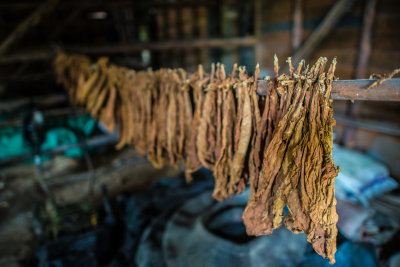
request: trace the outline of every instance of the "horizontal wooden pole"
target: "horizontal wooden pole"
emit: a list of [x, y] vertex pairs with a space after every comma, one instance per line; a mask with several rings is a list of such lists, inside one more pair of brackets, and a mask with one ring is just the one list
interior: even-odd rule
[[[375, 88], [371, 89], [367, 89], [369, 85], [376, 81], [376, 79], [360, 79], [358, 80], [337, 80], [333, 81], [333, 86], [331, 94], [331, 98], [335, 100], [362, 100], [385, 101], [400, 101], [400, 79], [389, 79], [384, 82]], [[67, 102], [68, 98], [66, 94], [54, 95], [50, 100], [46, 97], [39, 97], [36, 99], [23, 98], [18, 100], [0, 102], [0, 112], [14, 110], [27, 105], [33, 101], [34, 104], [40, 105], [47, 100], [49, 100], [43, 105], [47, 105], [62, 102]], [[259, 80], [257, 91], [259, 95], [266, 95], [269, 85], [267, 81]]]
[[[337, 80], [333, 81], [331, 96], [331, 99], [338, 100], [361, 100], [384, 101], [400, 101], [400, 79], [389, 79], [384, 82], [376, 87], [372, 89], [367, 89], [371, 84], [377, 80], [375, 79], [361, 79], [357, 80]], [[259, 80], [257, 90], [258, 94], [262, 95], [266, 95], [269, 86], [271, 86], [269, 81]]]

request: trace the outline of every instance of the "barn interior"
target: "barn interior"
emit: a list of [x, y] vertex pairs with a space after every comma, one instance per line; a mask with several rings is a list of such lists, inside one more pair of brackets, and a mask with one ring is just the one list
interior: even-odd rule
[[[395, 0], [220, 0], [216, 1], [198, 0], [1, 0], [0, 5], [0, 266], [323, 266], [400, 266], [400, 118], [400, 79], [396, 78], [400, 65], [400, 3]], [[248, 190], [221, 201], [213, 200], [214, 179], [212, 170], [203, 168], [193, 173], [193, 181], [187, 184], [182, 165], [157, 168], [131, 145], [116, 148], [121, 137], [117, 127], [111, 132], [102, 121], [81, 105], [75, 103], [68, 91], [57, 79], [55, 60], [60, 53], [86, 56], [93, 64], [105, 56], [111, 63], [132, 70], [145, 72], [166, 68], [182, 68], [188, 73], [195, 73], [201, 64], [207, 73], [211, 72], [213, 62], [223, 64], [227, 73], [232, 73], [235, 63], [246, 67], [249, 76], [255, 75], [259, 63], [259, 84], [267, 76], [274, 76], [274, 55], [278, 58], [281, 66], [280, 73], [289, 73], [286, 62], [289, 56], [296, 65], [302, 59], [312, 66], [321, 56], [337, 62], [331, 98], [335, 123], [333, 129], [333, 160], [341, 169], [335, 183], [338, 238], [337, 242], [336, 263], [332, 265], [315, 252], [304, 234], [294, 234], [282, 226], [269, 235], [255, 237], [247, 234], [242, 217], [249, 195]], [[376, 88], [366, 88], [377, 80]]]

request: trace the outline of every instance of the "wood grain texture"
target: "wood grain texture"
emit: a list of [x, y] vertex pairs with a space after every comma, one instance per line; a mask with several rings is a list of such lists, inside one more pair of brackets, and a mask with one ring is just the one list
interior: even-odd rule
[[[373, 89], [367, 89], [369, 85], [376, 81], [376, 79], [361, 79], [359, 80], [339, 80], [333, 81], [333, 86], [331, 94], [331, 99], [338, 100], [363, 100], [386, 101], [400, 101], [400, 79], [392, 79], [388, 80], [377, 87]], [[271, 85], [270, 83], [259, 79], [258, 84], [257, 92], [261, 95], [266, 95], [268, 89]]]

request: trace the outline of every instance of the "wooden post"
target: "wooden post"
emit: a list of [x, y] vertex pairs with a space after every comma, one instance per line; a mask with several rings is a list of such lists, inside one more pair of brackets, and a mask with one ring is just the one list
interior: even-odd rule
[[[208, 16], [209, 8], [206, 6], [198, 6], [196, 12], [196, 18], [197, 16], [196, 26], [198, 33], [197, 38], [202, 39], [206, 39], [208, 34], [207, 30], [208, 24]], [[198, 60], [197, 64], [203, 64], [205, 68], [208, 64], [209, 62], [208, 49], [204, 47], [199, 47], [198, 50], [198, 55], [199, 53]]]
[[354, 1], [355, 0], [341, 0], [336, 3], [329, 12], [324, 19], [311, 35], [298, 50], [294, 55], [292, 59], [292, 62], [297, 65], [301, 59], [306, 59], [314, 52], [317, 47], [321, 42], [334, 28], [337, 23], [342, 17], [351, 7]]
[[20, 40], [29, 30], [40, 22], [44, 16], [54, 9], [57, 4], [58, 4], [59, 0], [49, 0], [41, 5], [29, 16], [21, 23], [18, 26], [3, 42], [0, 46], [0, 56], [6, 54], [12, 46]]
[[292, 49], [294, 53], [297, 51], [301, 44], [302, 38], [303, 27], [302, 22], [303, 24], [302, 5], [302, 0], [294, 0], [294, 5], [293, 22], [292, 43]]
[[372, 30], [375, 14], [376, 4], [377, 0], [367, 0], [364, 14], [362, 34], [356, 69], [355, 76], [356, 79], [364, 79], [368, 78], [367, 73], [368, 62], [370, 57], [372, 45], [371, 46], [372, 40]]
[[[356, 68], [354, 78], [357, 79], [367, 78], [367, 72], [368, 64], [371, 52], [372, 32], [373, 23], [375, 15], [376, 4], [377, 0], [366, 0], [366, 3], [364, 12], [363, 25], [360, 46]], [[348, 146], [354, 138], [356, 134], [356, 128], [347, 125], [345, 129], [343, 137], [340, 143], [346, 146]], [[359, 116], [361, 108], [361, 103], [357, 101], [353, 103], [348, 103], [347, 108], [347, 115], [351, 118], [355, 120]]]
[[[372, 89], [368, 89], [369, 86], [374, 83], [378, 79], [360, 79], [358, 80], [334, 80], [332, 83], [331, 99], [336, 100], [348, 100], [379, 101], [393, 101], [400, 102], [400, 79], [388, 79], [383, 83]], [[257, 85], [257, 93], [261, 95], [266, 95], [268, 91], [271, 86], [271, 82], [266, 81], [262, 80], [258, 80]]]
[[262, 53], [261, 34], [261, 15], [262, 5], [261, 0], [255, 0], [254, 3], [254, 35], [256, 39], [255, 50], [255, 57], [256, 65], [258, 62], [259, 64], [262, 59]]

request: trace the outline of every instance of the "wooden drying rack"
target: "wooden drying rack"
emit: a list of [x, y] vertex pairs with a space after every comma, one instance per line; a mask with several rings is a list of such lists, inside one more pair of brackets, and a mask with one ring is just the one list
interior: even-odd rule
[[[335, 100], [361, 100], [384, 101], [400, 101], [400, 79], [388, 79], [381, 84], [374, 88], [368, 89], [369, 86], [377, 80], [375, 79], [361, 79], [357, 80], [337, 80], [333, 81], [333, 86], [331, 94], [331, 98]], [[53, 106], [57, 104], [68, 102], [68, 98], [66, 94], [61, 95], [54, 95], [50, 97], [41, 97], [37, 99], [23, 99], [16, 101], [10, 101], [0, 102], [0, 112], [12, 109], [19, 109], [31, 102], [43, 107], [48, 105]], [[93, 145], [103, 145], [116, 142], [115, 136], [103, 137], [91, 140], [88, 140], [88, 143], [93, 143]], [[266, 95], [271, 82], [262, 80], [258, 80], [258, 84], [257, 93], [260, 95]], [[19, 156], [0, 160], [0, 166], [1, 166], [22, 160], [30, 157], [34, 154], [28, 154], [30, 155]], [[83, 145], [81, 143], [72, 145], [62, 146], [58, 148], [41, 152], [44, 154], [52, 154], [73, 147], [79, 147]], [[383, 132], [400, 136], [400, 129], [385, 128]], [[362, 126], [377, 131], [382, 132], [382, 127], [378, 128], [370, 124]], [[5, 124], [3, 123], [4, 127], [13, 125]], [[47, 112], [51, 115], [52, 109]], [[70, 114], [69, 110], [66, 114]], [[77, 108], [71, 108], [75, 110]], [[64, 113], [60, 115], [65, 115]]]
[[[331, 99], [338, 100], [361, 100], [384, 101], [400, 101], [400, 79], [389, 79], [385, 81], [381, 84], [374, 88], [368, 89], [369, 86], [377, 80], [375, 79], [359, 79], [357, 80], [334, 80], [332, 86]], [[258, 94], [262, 95], [266, 95], [269, 85], [270, 81], [258, 80], [258, 86], [257, 90]]]
[[[331, 94], [331, 98], [334, 100], [361, 100], [384, 101], [400, 101], [400, 79], [389, 79], [376, 87], [371, 89], [366, 89], [377, 80], [375, 79], [360, 79], [358, 80], [337, 80], [333, 81], [333, 86]], [[59, 105], [64, 103], [68, 103], [68, 98], [67, 94], [57, 94], [49, 96], [42, 96], [34, 98], [30, 98], [26, 97], [15, 100], [0, 101], [0, 113], [8, 111], [21, 109], [27, 106], [31, 103], [40, 108]], [[258, 80], [258, 84], [257, 93], [260, 95], [266, 95], [269, 85], [269, 81]]]

